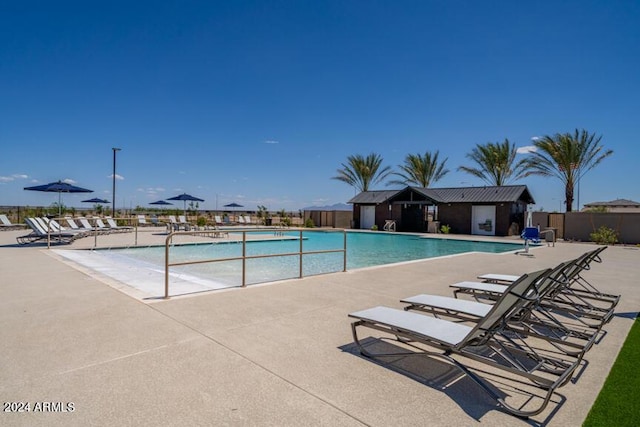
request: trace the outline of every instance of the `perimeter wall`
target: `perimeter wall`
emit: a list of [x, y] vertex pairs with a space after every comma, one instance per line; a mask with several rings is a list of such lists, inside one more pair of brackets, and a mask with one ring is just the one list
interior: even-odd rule
[[540, 226], [541, 230], [550, 227], [556, 229], [558, 238], [573, 241], [590, 241], [590, 234], [598, 230], [601, 226], [605, 226], [617, 232], [619, 243], [628, 244], [640, 244], [640, 213], [623, 213], [579, 212], [571, 212], [562, 214], [541, 212], [534, 212], [533, 217], [533, 223]]

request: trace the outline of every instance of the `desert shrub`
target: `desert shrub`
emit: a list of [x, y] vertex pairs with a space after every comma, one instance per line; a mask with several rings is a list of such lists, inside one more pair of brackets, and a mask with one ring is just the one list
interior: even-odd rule
[[441, 233], [445, 234], [449, 234], [451, 232], [451, 228], [450, 226], [445, 224], [446, 225], [441, 225], [440, 229]]
[[618, 242], [618, 233], [614, 230], [604, 225], [594, 232], [590, 234], [590, 240], [598, 244], [613, 245]]
[[308, 218], [305, 222], [304, 224], [305, 228], [314, 228], [315, 226], [314, 222], [312, 218]]

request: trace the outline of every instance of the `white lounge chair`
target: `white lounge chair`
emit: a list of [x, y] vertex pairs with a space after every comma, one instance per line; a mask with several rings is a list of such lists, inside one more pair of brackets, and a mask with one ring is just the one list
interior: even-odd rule
[[[572, 269], [575, 260], [559, 264], [546, 276], [542, 276], [535, 286], [535, 301], [504, 324], [516, 334], [525, 337], [532, 336], [543, 339], [564, 353], [581, 358], [591, 347], [599, 336], [599, 332], [575, 326], [570, 318], [563, 317], [557, 313], [546, 309], [541, 303], [544, 297], [566, 283], [568, 279], [567, 275]], [[401, 302], [409, 305], [404, 310], [417, 310], [429, 313], [439, 318], [450, 318], [458, 320], [475, 322], [487, 315], [492, 308], [492, 304], [435, 295], [422, 294], [402, 299]], [[532, 298], [533, 296], [525, 296], [525, 298]]]
[[[583, 279], [579, 273], [588, 268], [596, 253], [592, 250], [571, 261], [564, 273], [566, 279], [554, 292], [547, 295], [540, 303], [540, 307], [564, 313], [570, 316], [584, 326], [598, 330], [612, 319], [615, 307], [619, 301], [620, 296], [602, 293]], [[490, 300], [498, 298], [508, 289], [509, 285], [484, 282], [461, 282], [450, 285], [456, 298], [461, 294], [470, 294], [478, 299]]]
[[[468, 325], [432, 317], [417, 313], [385, 307], [377, 307], [349, 314], [348, 316], [357, 320], [351, 324], [354, 341], [363, 355], [373, 358], [392, 357], [396, 359], [405, 355], [416, 355], [443, 360], [458, 368], [510, 413], [520, 417], [536, 415], [545, 409], [556, 389], [570, 381], [574, 372], [581, 362], [577, 359], [563, 356], [537, 348], [519, 345], [510, 341], [509, 334], [503, 327], [503, 323], [529, 303], [523, 296], [535, 291], [535, 283], [550, 270], [544, 270], [530, 275], [524, 275], [512, 285], [512, 292], [506, 292], [476, 324]], [[357, 332], [359, 327], [365, 327], [385, 333], [386, 340], [394, 339], [407, 351], [388, 354], [375, 354], [368, 349], [374, 345], [361, 342]], [[516, 382], [526, 382], [537, 388], [542, 396], [539, 401], [525, 398], [525, 402], [511, 403], [506, 401], [510, 396], [495, 390], [499, 385], [510, 377]], [[490, 383], [487, 377], [494, 370], [499, 371], [497, 384]]]
[[48, 225], [38, 218], [25, 218], [25, 222], [32, 230], [30, 234], [16, 237], [17, 242], [20, 244], [27, 244], [43, 240], [47, 241], [48, 240], [54, 243], [69, 243], [79, 236], [78, 234], [60, 231], [55, 232]]
[[3, 229], [23, 228], [25, 227], [21, 224], [15, 224], [11, 223], [11, 222], [5, 214], [0, 214], [0, 228]]
[[119, 226], [114, 219], [110, 217], [106, 217], [105, 220], [106, 220], [110, 230], [118, 232], [130, 232], [134, 229], [133, 228], [132, 226]]
[[186, 216], [182, 215], [179, 215], [178, 217], [178, 221], [179, 227], [181, 227], [186, 231], [192, 230], [190, 229], [194, 227], [191, 223], [190, 223], [187, 221]]

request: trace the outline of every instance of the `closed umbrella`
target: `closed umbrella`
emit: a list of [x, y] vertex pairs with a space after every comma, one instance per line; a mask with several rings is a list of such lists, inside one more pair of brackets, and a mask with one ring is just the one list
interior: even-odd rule
[[203, 202], [204, 200], [185, 193], [182, 194], [171, 198], [166, 199], [169, 200], [180, 200], [184, 202], [184, 213], [186, 217], [186, 201], [194, 201]]
[[58, 197], [59, 217], [61, 214], [61, 193], [83, 193], [92, 192], [94, 191], [80, 187], [61, 181], [59, 181], [46, 184], [29, 187], [24, 187], [24, 190], [34, 191], [49, 192], [58, 192]]

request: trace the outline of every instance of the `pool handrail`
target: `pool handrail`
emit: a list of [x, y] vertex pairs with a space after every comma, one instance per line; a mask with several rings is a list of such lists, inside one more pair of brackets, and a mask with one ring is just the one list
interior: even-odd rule
[[205, 235], [219, 233], [220, 229], [214, 230], [205, 230], [173, 231], [168, 234], [165, 240], [165, 280], [164, 299], [169, 299], [169, 271], [170, 267], [217, 262], [222, 262], [242, 260], [242, 283], [241, 287], [246, 287], [246, 260], [251, 259], [291, 256], [299, 256], [299, 273], [298, 278], [304, 277], [303, 272], [303, 255], [343, 252], [343, 272], [347, 271], [347, 229], [322, 229], [323, 232], [343, 232], [343, 249], [337, 249], [320, 250], [308, 251], [303, 251], [303, 232], [320, 231], [307, 228], [291, 228], [287, 231], [295, 231], [299, 232], [299, 251], [295, 252], [271, 254], [249, 255], [246, 254], [247, 233], [264, 232], [274, 232], [274, 228], [266, 228], [257, 228], [233, 230], [234, 233], [242, 232], [242, 256], [236, 257], [209, 259], [171, 263], [169, 250], [172, 245], [173, 236], [178, 235]]

